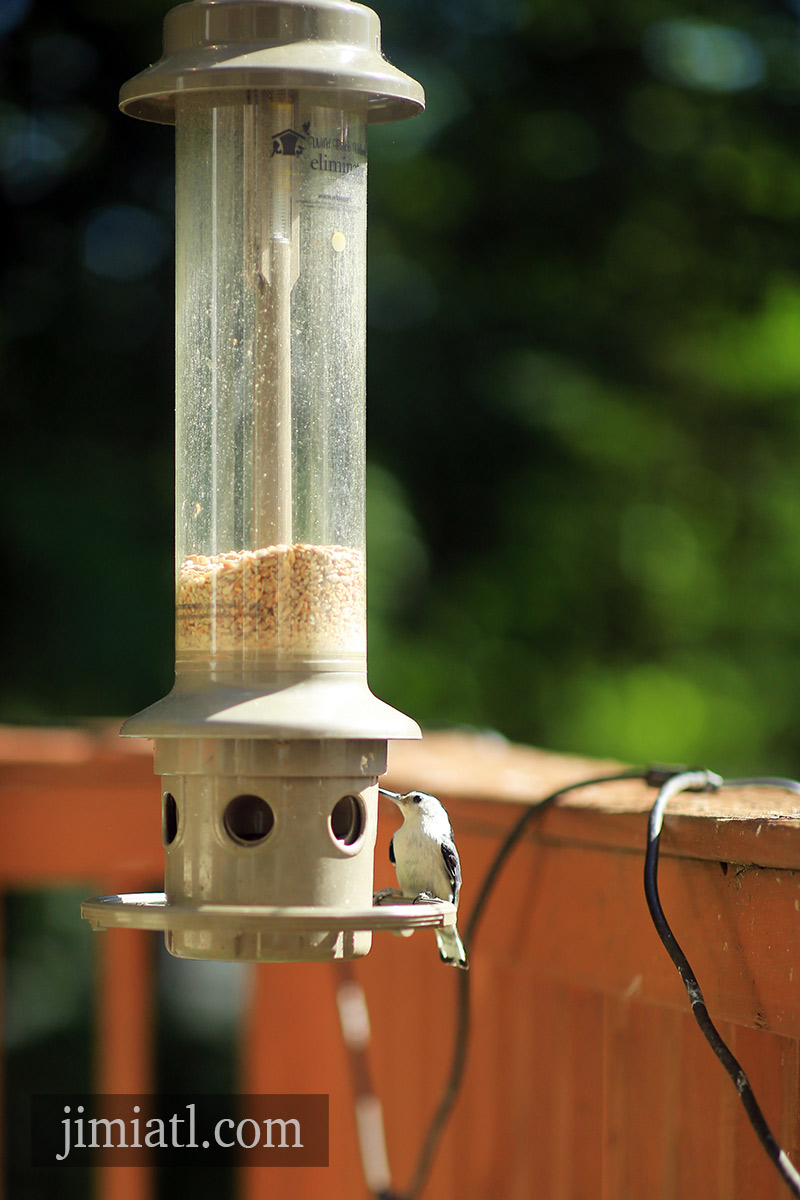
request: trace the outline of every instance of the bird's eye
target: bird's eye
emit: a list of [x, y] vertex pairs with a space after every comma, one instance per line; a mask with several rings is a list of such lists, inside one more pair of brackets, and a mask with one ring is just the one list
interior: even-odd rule
[[415, 804], [420, 804], [422, 796], [418, 793], [414, 793], [412, 797], [412, 802]]

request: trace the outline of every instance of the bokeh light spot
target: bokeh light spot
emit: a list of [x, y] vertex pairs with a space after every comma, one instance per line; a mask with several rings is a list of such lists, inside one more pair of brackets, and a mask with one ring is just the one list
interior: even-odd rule
[[762, 81], [764, 74], [763, 57], [756, 43], [741, 30], [691, 19], [657, 21], [645, 32], [644, 53], [649, 64], [656, 73], [682, 85], [710, 91], [738, 91], [750, 88]]
[[126, 280], [144, 278], [158, 268], [169, 254], [172, 240], [165, 227], [159, 219], [142, 209], [127, 205], [114, 205], [103, 208], [90, 217], [84, 232], [84, 261], [87, 268], [98, 276], [111, 279]]

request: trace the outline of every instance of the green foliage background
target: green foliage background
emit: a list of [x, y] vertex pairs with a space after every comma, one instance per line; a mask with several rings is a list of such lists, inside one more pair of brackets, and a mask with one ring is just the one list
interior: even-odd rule
[[[419, 119], [371, 131], [369, 400], [370, 668], [374, 691], [429, 726], [465, 723], [556, 749], [627, 759], [701, 760], [719, 769], [800, 770], [797, 596], [800, 589], [800, 132], [800, 46], [796, 5], [720, 1], [696, 6], [665, 0], [386, 0], [380, 7], [386, 52], [426, 86], [429, 110]], [[172, 132], [118, 116], [117, 85], [160, 54], [161, 0], [1, 0], [0, 183], [4, 200], [0, 369], [5, 620], [0, 720], [42, 722], [135, 711], [170, 688], [172, 648]]]

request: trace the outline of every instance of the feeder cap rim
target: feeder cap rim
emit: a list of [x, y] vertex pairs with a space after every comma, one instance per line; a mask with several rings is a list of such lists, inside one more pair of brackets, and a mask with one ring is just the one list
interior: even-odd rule
[[317, 91], [343, 94], [366, 102], [368, 120], [377, 123], [415, 115], [424, 108], [424, 92], [420, 84], [391, 65], [381, 54], [380, 20], [372, 10], [351, 0], [193, 0], [170, 10], [164, 20], [164, 57], [123, 85], [120, 94], [120, 108], [129, 115], [162, 123], [174, 123], [177, 95], [242, 92], [254, 90]]

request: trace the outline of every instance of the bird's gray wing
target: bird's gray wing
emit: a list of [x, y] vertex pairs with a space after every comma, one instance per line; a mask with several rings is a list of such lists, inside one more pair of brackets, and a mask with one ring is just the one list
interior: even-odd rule
[[446, 870], [452, 886], [452, 899], [455, 904], [457, 899], [461, 884], [461, 871], [459, 858], [454, 843], [443, 842], [441, 846], [442, 854]]
[[394, 837], [392, 837], [389, 846], [389, 859], [392, 864], [396, 864], [396, 860], [394, 846]]

